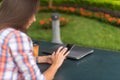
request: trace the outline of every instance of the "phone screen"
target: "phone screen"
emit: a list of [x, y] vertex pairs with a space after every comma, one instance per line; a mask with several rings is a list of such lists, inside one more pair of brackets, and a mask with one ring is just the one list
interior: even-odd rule
[[72, 44], [67, 44], [66, 47], [67, 47], [67, 51], [69, 51], [75, 46]]

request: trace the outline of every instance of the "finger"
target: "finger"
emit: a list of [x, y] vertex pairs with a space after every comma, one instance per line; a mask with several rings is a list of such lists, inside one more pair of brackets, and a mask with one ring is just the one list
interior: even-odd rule
[[61, 55], [62, 53], [64, 55], [67, 50], [67, 48], [65, 48], [61, 51]]
[[56, 54], [60, 52], [61, 51], [63, 47], [61, 45], [61, 48], [60, 46], [56, 52]]
[[53, 57], [55, 54], [55, 50], [52, 54]]
[[47, 62], [50, 64], [52, 64], [52, 61]]
[[51, 58], [51, 55], [48, 55], [48, 58]]
[[69, 50], [68, 52], [66, 52], [64, 56], [66, 57], [70, 52]]
[[47, 60], [49, 64], [52, 64], [52, 59], [51, 61], [52, 57], [53, 56], [49, 56]]

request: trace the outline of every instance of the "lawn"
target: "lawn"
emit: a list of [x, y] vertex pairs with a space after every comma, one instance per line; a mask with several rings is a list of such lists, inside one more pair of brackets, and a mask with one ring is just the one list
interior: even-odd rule
[[[74, 15], [62, 14], [61, 12], [60, 16], [65, 16], [63, 17], [69, 18], [69, 24], [66, 26], [61, 28], [61, 38], [63, 43], [70, 43], [81, 46], [94, 48], [107, 49], [111, 50], [120, 51], [120, 36], [119, 38], [120, 32], [120, 28], [116, 27], [106, 23], [103, 23], [94, 19], [91, 19], [79, 16]], [[37, 21], [31, 25], [31, 26], [28, 31], [28, 35], [33, 39], [40, 40], [51, 41], [52, 39], [52, 32], [49, 28], [49, 30], [45, 30], [41, 29], [40, 25], [39, 24], [39, 20], [44, 18], [48, 18], [50, 17], [52, 13], [44, 12], [40, 12], [42, 13], [38, 13], [36, 17], [37, 19]]]

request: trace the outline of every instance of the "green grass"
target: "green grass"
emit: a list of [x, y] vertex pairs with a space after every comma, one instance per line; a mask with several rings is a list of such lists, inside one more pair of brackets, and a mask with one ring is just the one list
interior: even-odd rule
[[[93, 48], [97, 48], [113, 50], [120, 51], [120, 36], [119, 38], [120, 32], [120, 28], [113, 26], [112, 25], [100, 22], [94, 19], [89, 19], [84, 17], [73, 15], [64, 14], [60, 14], [60, 16], [64, 16], [68, 18], [70, 19], [68, 20], [70, 20], [68, 25], [64, 27], [61, 28], [61, 38], [64, 44], [65, 43], [70, 43], [81, 46], [89, 47]], [[51, 13], [46, 13], [48, 12], [44, 13], [42, 12], [38, 14], [37, 15], [37, 21], [31, 25], [30, 29], [28, 31], [28, 35], [33, 39], [40, 40], [51, 41], [52, 39], [52, 31], [50, 30], [45, 30], [41, 29], [39, 24], [39, 20], [45, 18], [45, 17], [49, 18], [51, 15]]]

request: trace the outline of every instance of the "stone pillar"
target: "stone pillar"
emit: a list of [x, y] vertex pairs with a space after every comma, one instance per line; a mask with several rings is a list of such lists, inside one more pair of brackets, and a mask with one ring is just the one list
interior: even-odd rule
[[52, 19], [52, 42], [62, 44], [61, 38], [60, 35], [60, 27], [59, 14], [57, 13], [53, 13], [51, 17]]

